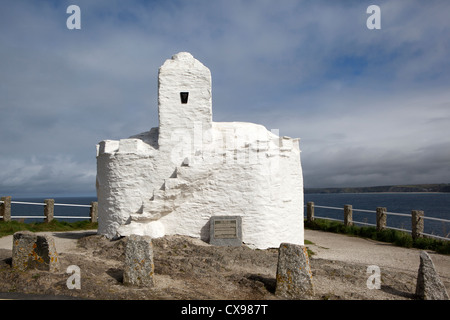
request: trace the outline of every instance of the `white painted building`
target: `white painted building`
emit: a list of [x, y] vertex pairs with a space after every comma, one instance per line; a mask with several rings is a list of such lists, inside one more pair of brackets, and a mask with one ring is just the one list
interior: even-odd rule
[[212, 121], [211, 71], [189, 53], [181, 52], [166, 61], [159, 70], [159, 127], [120, 141], [104, 140], [97, 145], [97, 185], [99, 224], [98, 233], [111, 238], [136, 234], [156, 237], [175, 234], [186, 235], [209, 241], [209, 221], [212, 216], [242, 216], [242, 239], [245, 244], [254, 248], [278, 247], [282, 241], [302, 245], [304, 241], [303, 216], [303, 180], [300, 159], [299, 140], [280, 136], [260, 125], [250, 123], [234, 122], [219, 123]]

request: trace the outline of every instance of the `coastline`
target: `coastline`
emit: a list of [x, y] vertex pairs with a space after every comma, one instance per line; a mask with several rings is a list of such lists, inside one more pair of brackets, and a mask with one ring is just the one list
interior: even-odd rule
[[328, 187], [308, 188], [304, 188], [304, 193], [377, 193], [381, 192], [396, 193], [408, 193], [412, 192], [423, 193], [433, 193], [437, 192], [442, 193], [450, 193], [450, 184], [442, 183], [435, 183], [433, 184], [418, 184], [396, 185], [371, 186], [369, 187]]
[[387, 192], [305, 192], [305, 194], [335, 194], [333, 195], [342, 194], [450, 194], [449, 192], [417, 192], [413, 191], [409, 192], [405, 191], [406, 192], [385, 191]]

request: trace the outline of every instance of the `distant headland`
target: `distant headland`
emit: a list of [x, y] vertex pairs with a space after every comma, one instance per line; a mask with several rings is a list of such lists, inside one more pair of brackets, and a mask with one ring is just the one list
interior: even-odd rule
[[352, 187], [330, 188], [305, 188], [304, 192], [308, 194], [315, 193], [370, 193], [393, 192], [450, 192], [450, 184], [417, 184], [413, 185], [398, 185], [384, 186], [362, 187]]

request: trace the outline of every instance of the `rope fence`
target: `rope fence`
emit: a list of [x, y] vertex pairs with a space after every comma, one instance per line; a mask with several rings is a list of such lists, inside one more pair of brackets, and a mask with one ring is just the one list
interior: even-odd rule
[[[391, 212], [388, 212], [386, 208], [382, 207], [378, 207], [377, 210], [353, 209], [351, 205], [345, 205], [344, 208], [315, 205], [314, 202], [308, 202], [306, 206], [307, 209], [306, 218], [308, 222], [312, 222], [316, 218], [337, 221], [343, 222], [345, 226], [351, 226], [354, 224], [372, 226], [376, 227], [379, 232], [385, 229], [392, 229], [410, 233], [414, 239], [425, 236], [439, 239], [449, 241], [450, 238], [427, 233], [424, 232], [424, 220], [432, 220], [446, 223], [450, 223], [450, 220], [432, 217], [427, 217], [424, 215], [424, 211], [418, 210], [412, 210], [411, 214]], [[387, 215], [406, 217], [411, 219], [411, 230], [404, 229], [391, 226], [387, 226]], [[315, 216], [315, 208], [324, 209], [344, 211], [343, 219], [319, 216]], [[376, 216], [376, 224], [353, 220], [353, 212], [359, 212], [375, 214]]]

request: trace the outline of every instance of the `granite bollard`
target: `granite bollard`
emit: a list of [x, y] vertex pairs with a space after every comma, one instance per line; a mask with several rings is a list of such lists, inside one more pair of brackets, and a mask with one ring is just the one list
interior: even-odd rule
[[418, 272], [417, 282], [416, 289], [416, 296], [421, 299], [426, 300], [449, 300], [449, 296], [443, 283], [435, 269], [434, 264], [426, 251], [422, 251], [420, 254], [420, 264]]
[[304, 246], [287, 243], [282, 243], [279, 248], [278, 263], [276, 277], [276, 295], [277, 295], [287, 298], [296, 299], [308, 296], [314, 295], [314, 289], [311, 271], [306, 247]]
[[59, 265], [58, 254], [57, 254], [53, 237], [46, 235], [40, 235], [27, 231], [21, 231], [14, 233], [13, 238], [12, 266], [14, 270], [23, 271], [30, 269], [36, 269], [45, 271], [56, 272], [60, 270]]
[[154, 271], [153, 250], [151, 238], [147, 236], [141, 236], [133, 234], [128, 237], [125, 255], [125, 265], [123, 282], [130, 285], [151, 287], [154, 286]]

